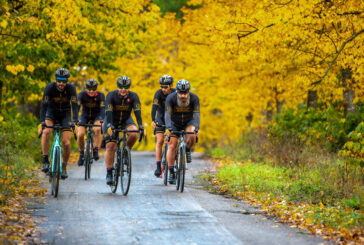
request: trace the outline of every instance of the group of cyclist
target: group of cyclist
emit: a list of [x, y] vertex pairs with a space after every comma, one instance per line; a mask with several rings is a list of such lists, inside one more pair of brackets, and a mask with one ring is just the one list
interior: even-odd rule
[[[85, 85], [85, 90], [77, 94], [75, 86], [69, 83], [70, 73], [66, 68], [60, 68], [55, 73], [55, 81], [47, 85], [44, 91], [40, 113], [41, 126], [38, 133], [42, 133], [43, 172], [47, 173], [49, 169], [49, 161], [48, 157], [51, 126], [58, 124], [62, 126], [62, 143], [63, 147], [62, 156], [62, 179], [68, 178], [67, 167], [71, 149], [71, 137], [76, 125], [78, 125], [77, 140], [79, 151], [78, 166], [84, 165], [84, 137], [86, 129], [83, 125], [91, 123], [99, 126], [104, 121], [104, 126], [106, 150], [105, 156], [106, 172], [106, 184], [111, 185], [113, 181], [113, 167], [117, 135], [115, 129], [137, 130], [140, 134], [144, 134], [141, 112], [141, 105], [138, 95], [130, 90], [132, 80], [126, 76], [122, 76], [117, 79], [117, 89], [108, 93], [105, 101], [105, 96], [102, 92], [97, 91], [98, 83], [96, 79], [87, 79]], [[189, 82], [183, 79], [178, 81], [175, 88], [173, 88], [173, 77], [164, 74], [159, 80], [161, 88], [155, 94], [152, 109], [152, 120], [156, 135], [156, 169], [154, 173], [157, 178], [161, 176], [161, 155], [164, 142], [164, 133], [167, 128], [170, 140], [167, 155], [168, 166], [170, 174], [168, 180], [171, 184], [175, 183], [174, 162], [178, 139], [178, 135], [172, 132], [183, 130], [194, 133], [187, 136], [187, 150], [186, 154], [187, 162], [191, 162], [191, 150], [198, 135], [200, 121], [199, 102], [198, 96], [190, 92], [191, 87]], [[98, 149], [100, 148], [102, 141], [101, 127], [93, 127], [95, 133], [93, 155], [95, 160], [99, 159]], [[138, 138], [138, 133], [128, 133], [127, 145], [131, 150]], [[138, 127], [131, 116], [133, 110]], [[82, 106], [82, 111], [79, 122], [78, 113]]]

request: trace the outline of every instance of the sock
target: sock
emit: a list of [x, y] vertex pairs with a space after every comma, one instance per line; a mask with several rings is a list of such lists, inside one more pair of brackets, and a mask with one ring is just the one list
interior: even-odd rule
[[174, 166], [168, 166], [168, 168], [171, 174], [174, 174]]
[[186, 147], [186, 152], [190, 152], [192, 150], [190, 148]]
[[82, 149], [80, 152], [79, 150], [80, 156], [82, 156], [84, 155], [84, 151]]
[[96, 151], [98, 150], [98, 147], [94, 147], [93, 150]]
[[106, 168], [108, 172], [109, 171], [110, 171], [114, 168], [112, 167], [108, 167]]
[[48, 157], [48, 155], [43, 155], [44, 162], [49, 162]]
[[161, 161], [156, 161], [157, 168], [160, 169], [161, 167]]

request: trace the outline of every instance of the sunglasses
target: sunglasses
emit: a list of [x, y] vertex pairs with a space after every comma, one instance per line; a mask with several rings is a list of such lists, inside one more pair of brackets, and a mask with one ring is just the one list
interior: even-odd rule
[[130, 86], [124, 86], [120, 85], [119, 87], [118, 85], [118, 88], [123, 89], [129, 89]]
[[68, 81], [68, 79], [66, 78], [56, 78], [56, 81], [59, 83], [67, 83]]
[[162, 85], [160, 87], [164, 89], [166, 89], [170, 86], [168, 85], [164, 85], [166, 86]]
[[97, 89], [97, 87], [90, 87], [88, 88], [87, 89], [87, 90], [92, 91], [96, 91]]

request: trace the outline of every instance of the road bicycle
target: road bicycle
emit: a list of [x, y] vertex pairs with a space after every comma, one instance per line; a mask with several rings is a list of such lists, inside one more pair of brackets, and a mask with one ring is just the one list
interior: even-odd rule
[[85, 180], [90, 179], [91, 170], [91, 166], [93, 162], [93, 145], [94, 131], [91, 129], [94, 127], [101, 127], [101, 131], [102, 129], [102, 125], [103, 121], [101, 121], [101, 125], [89, 124], [83, 124], [79, 126], [82, 126], [87, 127], [87, 131], [86, 144], [84, 152], [84, 159], [85, 173], [85, 177], [84, 175]]
[[[127, 195], [130, 187], [132, 169], [131, 152], [129, 148], [126, 143], [126, 133], [138, 133], [141, 131], [137, 130], [115, 129], [115, 133], [117, 134], [116, 143], [117, 141], [116, 157], [116, 161], [114, 161], [113, 174], [113, 182], [110, 186], [112, 193], [116, 192], [119, 180], [120, 176], [120, 185], [122, 194], [125, 196]], [[143, 134], [141, 133], [139, 137], [139, 142], [141, 141]], [[122, 132], [122, 136], [120, 139], [119, 133]], [[121, 142], [122, 146], [120, 147]]]
[[[58, 196], [59, 188], [59, 181], [61, 177], [62, 173], [62, 149], [60, 145], [61, 133], [60, 133], [62, 129], [68, 128], [69, 127], [64, 127], [58, 124], [53, 125], [55, 126], [45, 126], [45, 128], [50, 128], [54, 130], [55, 137], [54, 138], [53, 144], [51, 149], [50, 160], [49, 172], [48, 173], [49, 177], [49, 181], [51, 184], [51, 193], [55, 198]], [[75, 140], [78, 137], [74, 134]], [[42, 134], [40, 134], [39, 137], [40, 138]]]
[[[178, 190], [181, 192], [185, 191], [184, 190], [184, 186], [186, 167], [186, 147], [187, 147], [184, 136], [190, 134], [195, 134], [195, 132], [187, 132], [183, 130], [181, 131], [173, 131], [173, 134], [178, 135], [179, 135], [178, 142], [179, 140], [178, 146], [176, 150], [176, 161], [174, 162], [174, 166], [176, 177], [176, 190]], [[196, 143], [198, 138], [196, 136]]]

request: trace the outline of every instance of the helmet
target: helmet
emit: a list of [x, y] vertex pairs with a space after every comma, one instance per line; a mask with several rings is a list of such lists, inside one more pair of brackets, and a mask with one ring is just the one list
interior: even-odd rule
[[181, 80], [179, 80], [176, 85], [176, 87], [177, 93], [182, 92], [182, 93], [185, 92], [189, 92], [190, 88], [191, 88], [190, 84], [187, 80], [183, 79]]
[[55, 74], [56, 80], [66, 80], [70, 77], [70, 73], [69, 72], [66, 68], [60, 68], [56, 70]]
[[164, 75], [159, 79], [159, 83], [162, 85], [171, 85], [173, 82], [173, 77], [169, 75]]
[[117, 81], [117, 85], [120, 89], [121, 85], [123, 87], [130, 87], [131, 85], [131, 79], [129, 77], [125, 76], [122, 76], [118, 78]]
[[96, 79], [88, 79], [85, 84], [87, 89], [94, 88], [96, 88], [98, 85], [98, 83]]

